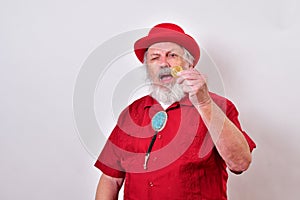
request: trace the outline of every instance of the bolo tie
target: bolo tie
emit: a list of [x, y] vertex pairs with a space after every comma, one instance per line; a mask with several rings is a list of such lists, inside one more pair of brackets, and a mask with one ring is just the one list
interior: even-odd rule
[[153, 117], [151, 121], [151, 125], [153, 130], [155, 131], [154, 135], [153, 135], [150, 143], [146, 153], [145, 155], [144, 168], [146, 171], [147, 169], [147, 165], [150, 155], [151, 151], [157, 136], [158, 132], [162, 130], [165, 126], [167, 121], [167, 113], [164, 111], [158, 111]]

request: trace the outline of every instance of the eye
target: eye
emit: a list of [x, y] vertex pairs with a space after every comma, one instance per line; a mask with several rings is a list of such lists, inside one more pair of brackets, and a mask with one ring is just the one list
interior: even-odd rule
[[151, 57], [151, 60], [156, 60], [160, 57], [156, 56]]
[[160, 58], [158, 57], [161, 55], [157, 54], [153, 54], [151, 55], [150, 56], [150, 60], [152, 61], [154, 61]]
[[168, 57], [173, 58], [177, 58], [179, 56], [175, 53], [172, 53], [172, 52], [168, 54]]

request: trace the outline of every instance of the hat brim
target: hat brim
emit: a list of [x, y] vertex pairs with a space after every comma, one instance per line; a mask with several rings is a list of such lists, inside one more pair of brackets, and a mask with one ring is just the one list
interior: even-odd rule
[[152, 44], [162, 42], [173, 42], [182, 46], [188, 50], [192, 55], [194, 57], [194, 61], [193, 65], [195, 66], [198, 62], [200, 57], [200, 49], [196, 41], [190, 36], [189, 35], [176, 32], [169, 32], [167, 33], [151, 34], [136, 41], [134, 45], [134, 50], [137, 57], [143, 64], [144, 60], [144, 55], [147, 50]]

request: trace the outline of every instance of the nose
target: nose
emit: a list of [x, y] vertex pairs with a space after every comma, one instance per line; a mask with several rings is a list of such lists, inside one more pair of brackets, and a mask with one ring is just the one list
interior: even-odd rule
[[171, 67], [167, 59], [167, 56], [161, 56], [160, 63], [161, 68], [170, 67]]

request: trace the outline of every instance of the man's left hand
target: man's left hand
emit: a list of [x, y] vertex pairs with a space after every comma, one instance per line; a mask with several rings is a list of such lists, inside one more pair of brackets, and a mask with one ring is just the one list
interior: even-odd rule
[[184, 92], [189, 94], [189, 98], [191, 102], [195, 105], [198, 105], [203, 106], [208, 104], [212, 101], [210, 97], [206, 79], [203, 74], [202, 74], [192, 67], [191, 69], [185, 70], [182, 71], [177, 73], [178, 77], [176, 81], [182, 86]]

